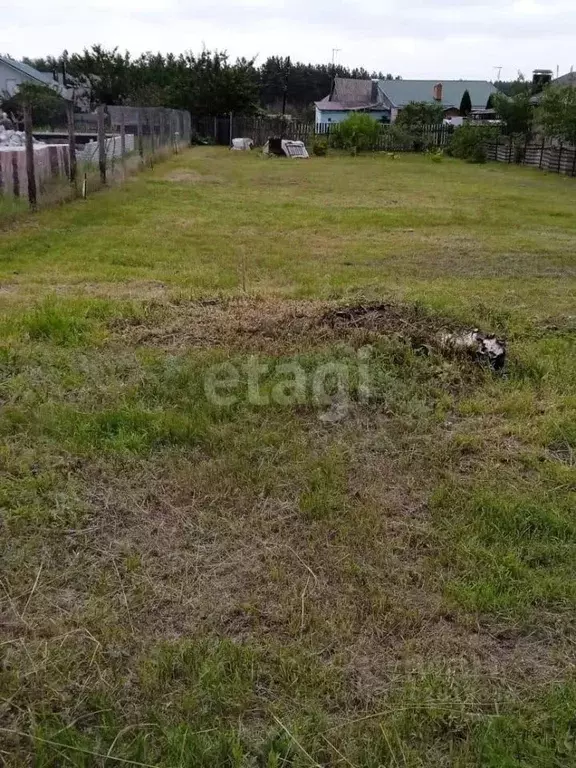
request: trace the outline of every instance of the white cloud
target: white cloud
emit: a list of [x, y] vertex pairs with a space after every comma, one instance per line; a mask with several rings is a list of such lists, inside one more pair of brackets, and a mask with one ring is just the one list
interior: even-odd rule
[[138, 53], [147, 50], [173, 51], [198, 50], [204, 45], [210, 48], [227, 49], [232, 56], [292, 55], [293, 59], [317, 62], [330, 60], [332, 47], [342, 48], [338, 59], [343, 64], [393, 72], [408, 77], [493, 77], [494, 65], [503, 65], [503, 77], [514, 77], [519, 68], [526, 73], [539, 66], [568, 71], [572, 63], [572, 41], [576, 31], [576, 6], [564, 0], [435, 0], [315, 0], [241, 0], [224, 0], [215, 5], [195, 0], [89, 0], [83, 4], [54, 0], [48, 5], [37, 0], [28, 0], [27, 4], [0, 3], [0, 51], [19, 57], [56, 54], [65, 48], [72, 52], [96, 42]]

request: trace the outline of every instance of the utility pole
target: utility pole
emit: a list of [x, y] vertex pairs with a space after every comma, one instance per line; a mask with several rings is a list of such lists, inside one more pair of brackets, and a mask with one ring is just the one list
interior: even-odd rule
[[338, 48], [332, 48], [332, 83], [330, 97], [332, 97], [334, 90], [335, 86], [336, 68], [335, 59], [336, 61], [336, 54], [343, 50]]
[[496, 82], [499, 82], [500, 80], [501, 75], [501, 71], [503, 68], [503, 66], [501, 65], [497, 65], [492, 68], [495, 70], [497, 70], [497, 78]]
[[288, 81], [291, 68], [291, 60], [289, 56], [285, 60], [284, 66], [283, 79], [283, 92], [282, 113], [283, 118], [286, 111], [286, 107], [288, 88]]

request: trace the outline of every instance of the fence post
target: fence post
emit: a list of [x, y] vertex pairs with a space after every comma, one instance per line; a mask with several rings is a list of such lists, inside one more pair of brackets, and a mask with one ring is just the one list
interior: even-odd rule
[[97, 113], [98, 119], [98, 145], [100, 182], [104, 185], [106, 184], [106, 145], [105, 122], [105, 118], [104, 105], [100, 104], [98, 107]]
[[560, 145], [558, 161], [558, 174], [560, 174], [561, 170], [561, 162], [563, 147], [563, 143], [561, 140]]
[[76, 189], [77, 167], [76, 152], [75, 127], [74, 106], [74, 102], [70, 100], [67, 104], [68, 139], [69, 147], [68, 146], [69, 158], [69, 180], [75, 191]]
[[542, 141], [540, 157], [539, 166], [540, 170], [542, 168], [543, 158], [544, 146], [545, 142], [545, 138], [543, 138]]
[[137, 132], [138, 152], [141, 159], [143, 162], [144, 154], [143, 142], [142, 125], [142, 118], [141, 111], [139, 108], [137, 111]]
[[571, 176], [574, 177], [576, 173], [576, 148], [572, 148], [573, 156], [573, 160], [572, 167]]
[[233, 114], [232, 110], [229, 114], [229, 146], [232, 147], [233, 131]]
[[126, 153], [126, 146], [125, 123], [125, 114], [122, 108], [120, 118], [120, 132], [121, 152], [122, 162], [124, 162], [124, 156]]
[[159, 111], [159, 116], [160, 128], [159, 133], [160, 135], [159, 140], [160, 148], [163, 148], [165, 144], [165, 111], [162, 107]]
[[147, 119], [149, 129], [151, 146], [151, 165], [153, 165], [153, 158], [155, 147], [154, 124], [154, 114], [150, 115], [149, 112]]
[[34, 212], [37, 208], [37, 195], [35, 171], [32, 126], [32, 111], [30, 103], [25, 102], [23, 108], [25, 139], [26, 165], [27, 175], [28, 198], [30, 209]]

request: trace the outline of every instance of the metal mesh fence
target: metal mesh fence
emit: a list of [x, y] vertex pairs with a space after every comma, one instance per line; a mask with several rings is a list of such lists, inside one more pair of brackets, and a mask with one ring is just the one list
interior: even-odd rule
[[47, 130], [37, 129], [34, 125], [34, 107], [25, 108], [23, 124], [12, 130], [4, 129], [3, 140], [0, 144], [0, 214], [29, 204], [31, 208], [80, 196], [85, 197], [100, 188], [120, 182], [143, 167], [152, 165], [159, 160], [190, 145], [192, 135], [190, 114], [184, 111], [153, 107], [121, 107], [100, 105], [94, 113], [77, 115], [69, 105], [67, 125]]

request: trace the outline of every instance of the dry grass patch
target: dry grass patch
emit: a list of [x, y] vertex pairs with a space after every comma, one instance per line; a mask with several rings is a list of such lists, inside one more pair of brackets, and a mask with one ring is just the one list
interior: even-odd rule
[[211, 174], [203, 174], [193, 170], [189, 170], [185, 171], [173, 171], [167, 174], [163, 178], [164, 180], [176, 183], [189, 184], [197, 184], [201, 183], [208, 184], [221, 184], [224, 180], [219, 176]]

